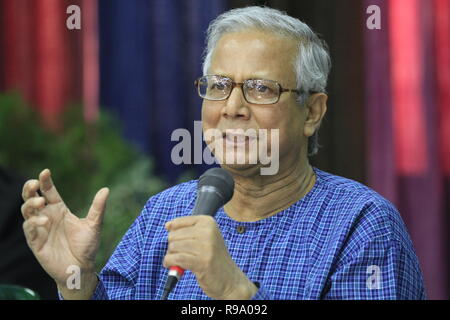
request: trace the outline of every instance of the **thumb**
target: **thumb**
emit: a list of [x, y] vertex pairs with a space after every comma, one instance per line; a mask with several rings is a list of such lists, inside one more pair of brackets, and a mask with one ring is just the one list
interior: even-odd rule
[[99, 225], [102, 223], [107, 199], [109, 195], [109, 189], [107, 188], [101, 188], [97, 193], [94, 198], [91, 206], [88, 213], [87, 218], [89, 220], [93, 222], [97, 225]]

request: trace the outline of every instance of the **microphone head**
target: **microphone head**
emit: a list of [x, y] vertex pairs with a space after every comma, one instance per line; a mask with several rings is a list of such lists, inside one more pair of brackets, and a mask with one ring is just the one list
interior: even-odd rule
[[220, 168], [211, 168], [201, 175], [198, 182], [198, 190], [205, 186], [211, 186], [217, 189], [223, 199], [222, 205], [228, 202], [232, 198], [234, 191], [234, 181], [230, 173], [224, 169]]

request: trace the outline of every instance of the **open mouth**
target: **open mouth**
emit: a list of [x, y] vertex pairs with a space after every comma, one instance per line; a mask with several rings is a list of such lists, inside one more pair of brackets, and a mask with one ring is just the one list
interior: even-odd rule
[[224, 139], [227, 146], [242, 146], [250, 143], [251, 142], [256, 141], [257, 137], [255, 133], [255, 135], [250, 134], [240, 133], [231, 132], [227, 130], [227, 131], [223, 133], [223, 139]]

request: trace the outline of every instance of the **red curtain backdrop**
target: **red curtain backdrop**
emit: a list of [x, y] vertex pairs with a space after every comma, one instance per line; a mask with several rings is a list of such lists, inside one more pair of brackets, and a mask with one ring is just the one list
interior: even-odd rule
[[96, 0], [82, 0], [81, 6], [83, 10], [83, 30], [82, 34], [83, 48], [83, 88], [84, 114], [87, 122], [94, 122], [98, 116], [99, 94], [99, 60], [98, 27], [98, 5]]
[[450, 1], [446, 0], [434, 0], [435, 17], [434, 22], [436, 61], [436, 65], [439, 71], [436, 75], [437, 85], [437, 103], [439, 110], [440, 117], [439, 121], [440, 153], [442, 161], [442, 167], [447, 177], [450, 177]]
[[2, 66], [3, 67], [2, 82], [6, 89], [17, 89], [29, 99], [33, 99], [34, 84], [33, 70], [34, 48], [32, 43], [34, 39], [32, 32], [33, 28], [34, 15], [32, 9], [33, 3], [27, 0], [9, 1], [2, 0], [1, 4], [2, 6], [1, 14], [2, 46], [3, 57]]
[[450, 72], [449, 63], [450, 28], [449, 24], [450, 0], [423, 1], [419, 0], [368, 0], [365, 7], [375, 4], [381, 8], [382, 21], [381, 30], [366, 30], [365, 35], [366, 82], [367, 150], [369, 185], [395, 203], [407, 225], [421, 263], [429, 298], [436, 299], [448, 299], [448, 253], [447, 238], [448, 200], [445, 196], [448, 186], [450, 160], [449, 155], [450, 128], [449, 109]]
[[[43, 122], [49, 127], [56, 130], [60, 128], [60, 117], [68, 103], [86, 100], [85, 111], [86, 119], [95, 119], [98, 97], [97, 19], [97, 0], [87, 1], [76, 0], [68, 2], [57, 0], [1, 0], [1, 9], [3, 62], [3, 78], [1, 82], [6, 90], [17, 90], [23, 94], [26, 99], [39, 109]], [[69, 16], [66, 12], [68, 5], [78, 5], [81, 9], [81, 30], [69, 30], [66, 25], [66, 21]]]
[[396, 158], [396, 169], [398, 173], [406, 175], [421, 175], [425, 173], [428, 162], [425, 127], [422, 85], [423, 73], [423, 54], [420, 33], [420, 0], [415, 0], [399, 1], [390, 1], [387, 13], [389, 26], [396, 26], [389, 29], [389, 52], [391, 59], [391, 68], [390, 79], [392, 91], [392, 96], [394, 132], [394, 142]]

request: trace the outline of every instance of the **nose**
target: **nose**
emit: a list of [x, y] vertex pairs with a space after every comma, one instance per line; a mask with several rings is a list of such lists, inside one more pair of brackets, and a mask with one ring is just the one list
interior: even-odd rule
[[248, 104], [245, 99], [243, 93], [242, 87], [236, 85], [232, 90], [230, 95], [226, 102], [226, 103], [222, 110], [222, 114], [224, 117], [237, 118], [248, 119], [250, 116], [250, 110]]

